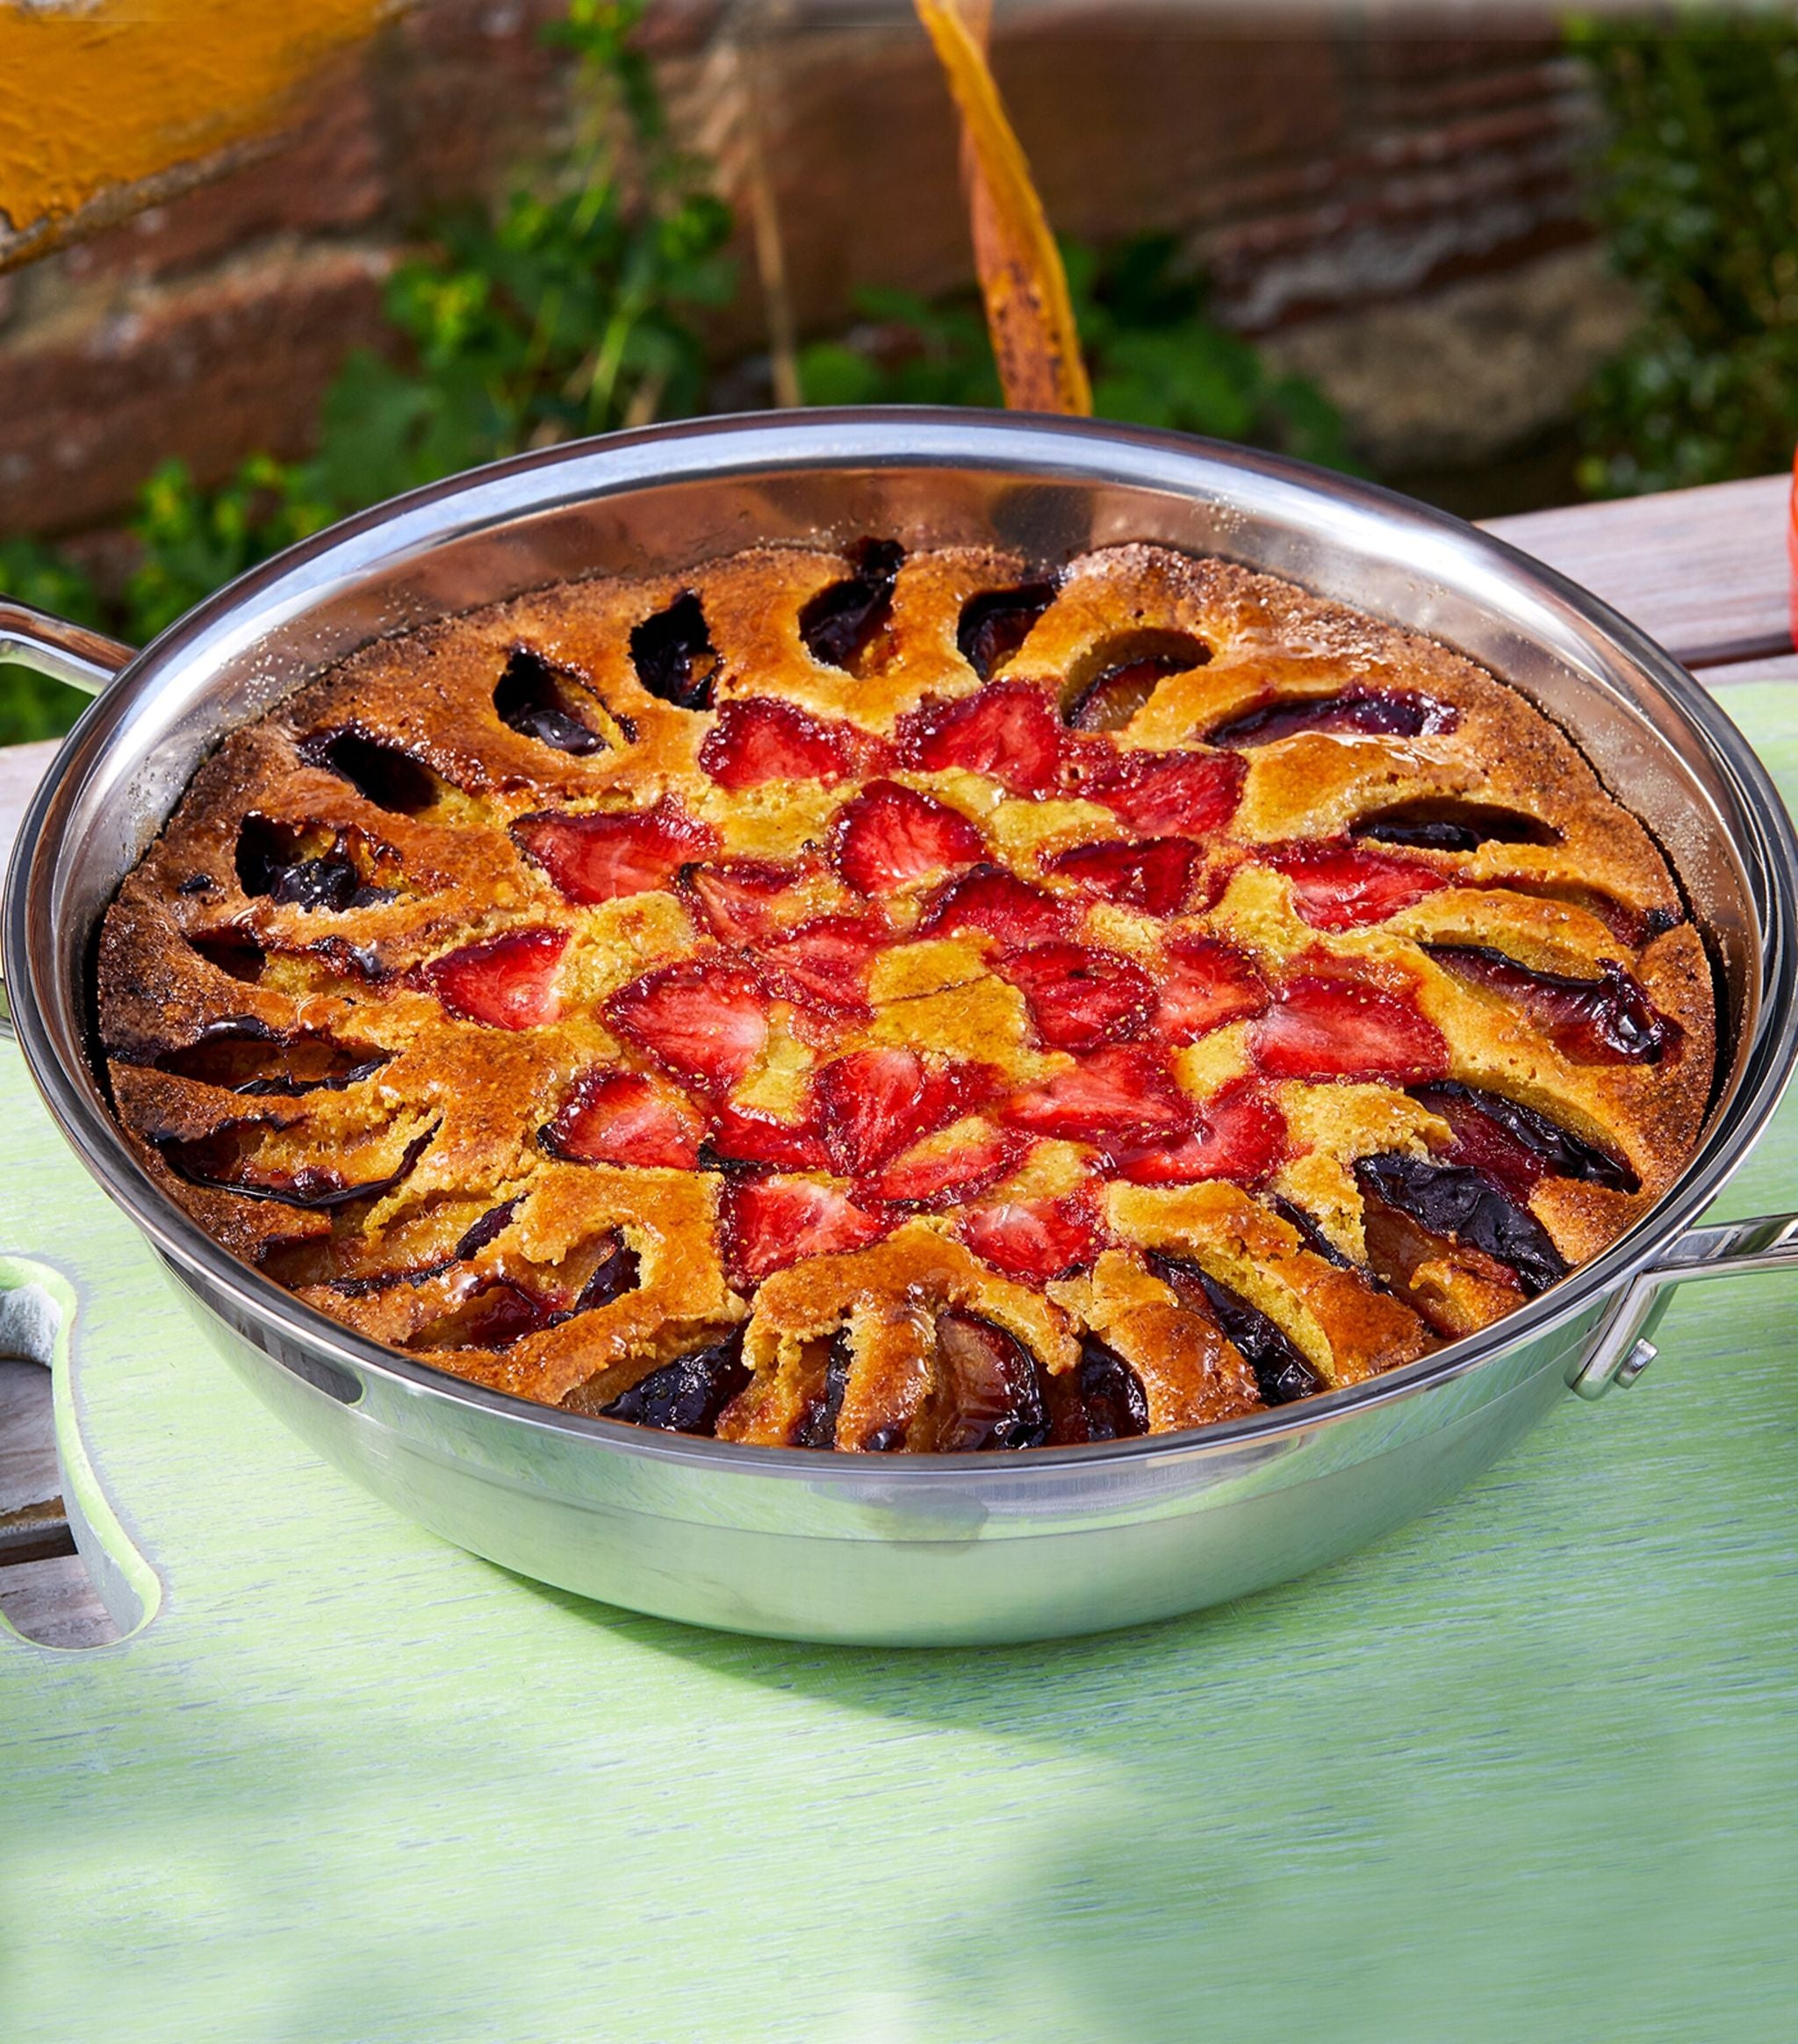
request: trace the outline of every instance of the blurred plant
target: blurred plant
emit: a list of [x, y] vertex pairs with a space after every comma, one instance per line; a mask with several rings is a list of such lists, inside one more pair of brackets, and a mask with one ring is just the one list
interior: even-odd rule
[[[201, 487], [181, 463], [166, 464], [145, 483], [130, 529], [140, 558], [118, 600], [104, 604], [76, 563], [32, 541], [0, 545], [0, 588], [142, 644], [224, 582], [347, 513], [480, 462], [586, 433], [693, 412], [702, 401], [706, 360], [692, 313], [729, 298], [733, 271], [722, 253], [732, 220], [698, 165], [672, 149], [649, 61], [630, 40], [645, 0], [569, 0], [567, 14], [544, 33], [576, 55], [579, 114], [569, 147], [510, 196], [495, 217], [463, 213], [439, 223], [428, 247], [392, 272], [384, 303], [397, 343], [392, 358], [363, 350], [348, 357], [324, 403], [318, 453], [300, 463], [254, 455], [222, 486]], [[1271, 373], [1255, 349], [1205, 318], [1204, 287], [1169, 236], [1146, 236], [1102, 256], [1076, 246], [1063, 251], [1101, 415], [1262, 443], [1337, 467], [1353, 466], [1338, 415], [1311, 383]], [[867, 291], [859, 301], [867, 325], [804, 349], [800, 370], [806, 401], [997, 405], [1001, 393], [977, 295], [932, 304], [901, 291]], [[0, 667], [0, 743], [61, 731], [80, 706], [71, 693], [21, 669]]]
[[[98, 628], [104, 623], [102, 608], [90, 578], [61, 551], [27, 537], [0, 541], [0, 591], [78, 623]], [[67, 729], [82, 704], [79, 695], [20, 667], [0, 663], [0, 745], [18, 744], [56, 736]]]
[[[466, 212], [441, 221], [428, 247], [392, 272], [384, 300], [397, 346], [392, 360], [363, 349], [348, 357], [324, 403], [317, 455], [298, 464], [254, 455], [222, 486], [202, 488], [181, 463], [167, 464], [146, 482], [129, 529], [141, 556], [118, 602], [104, 607], [79, 568], [53, 550], [28, 541], [0, 546], [0, 589], [97, 623], [139, 644], [235, 574], [344, 515], [406, 489], [530, 446], [692, 410], [701, 397], [705, 356], [689, 312], [729, 298], [732, 270], [720, 252], [731, 227], [729, 210], [704, 188], [701, 169], [672, 149], [648, 60], [630, 42], [645, 0], [570, 0], [565, 17], [543, 32], [576, 58], [578, 126], [567, 149], [512, 193], [495, 218]], [[64, 729], [79, 704], [69, 692], [18, 668], [0, 667], [0, 743]]]
[[1712, 11], [1675, 24], [1581, 18], [1569, 27], [1570, 40], [1592, 65], [1609, 116], [1610, 136], [1594, 205], [1615, 267], [1637, 287], [1644, 319], [1629, 344], [1596, 378], [1588, 411], [1581, 485], [1593, 495], [1615, 495], [1686, 486], [1786, 467], [1798, 437], [1798, 14], [1784, 4], [1752, 11]]
[[[1092, 375], [1095, 410], [1100, 416], [1265, 445], [1339, 469], [1356, 469], [1340, 415], [1314, 384], [1301, 377], [1276, 375], [1253, 345], [1206, 318], [1205, 284], [1171, 236], [1151, 234], [1102, 253], [1075, 243], [1061, 248], [1079, 329]], [[933, 305], [904, 293], [867, 291], [857, 300], [866, 323], [845, 339], [813, 343], [800, 353], [801, 385], [808, 403], [996, 404], [999, 384], [978, 299], [964, 296]]]

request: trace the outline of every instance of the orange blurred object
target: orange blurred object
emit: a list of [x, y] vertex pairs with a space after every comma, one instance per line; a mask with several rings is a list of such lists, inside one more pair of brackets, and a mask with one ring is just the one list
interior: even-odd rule
[[975, 166], [970, 200], [976, 257], [992, 342], [1006, 402], [1010, 408], [1085, 415], [1091, 412], [1091, 392], [1081, 352], [1064, 270], [1020, 145], [1010, 126], [977, 35], [956, 0], [915, 0], [916, 11], [932, 42], [961, 116], [967, 155]]

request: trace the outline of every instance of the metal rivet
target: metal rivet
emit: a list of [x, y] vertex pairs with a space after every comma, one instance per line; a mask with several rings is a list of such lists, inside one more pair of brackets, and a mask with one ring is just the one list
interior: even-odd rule
[[1655, 1359], [1658, 1352], [1656, 1344], [1645, 1339], [1637, 1339], [1613, 1374], [1612, 1382], [1618, 1388], [1629, 1388]]

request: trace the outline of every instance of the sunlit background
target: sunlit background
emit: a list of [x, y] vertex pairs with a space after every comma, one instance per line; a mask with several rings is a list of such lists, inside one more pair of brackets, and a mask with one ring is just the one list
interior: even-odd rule
[[[426, 0], [384, 12], [335, 0], [333, 34], [292, 60], [301, 83], [171, 163], [0, 232], [0, 588], [140, 642], [255, 560], [362, 505], [496, 455], [628, 423], [785, 402], [995, 403], [998, 393], [975, 290], [951, 104], [910, 5], [772, 0]], [[1256, 443], [1371, 476], [1472, 517], [1764, 472], [1790, 461], [1798, 420], [1798, 17], [1792, 5], [1570, 18], [1552, 9], [1216, 6], [999, 0], [992, 61], [1064, 249], [1101, 414]], [[0, 668], [0, 744], [54, 733], [79, 706], [54, 684]], [[0, 89], [0, 162], [32, 147]], [[206, 0], [225, 32], [234, 0]]]

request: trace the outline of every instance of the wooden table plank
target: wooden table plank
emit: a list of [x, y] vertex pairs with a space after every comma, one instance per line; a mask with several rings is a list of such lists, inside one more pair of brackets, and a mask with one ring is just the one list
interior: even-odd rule
[[1487, 527], [1494, 535], [1543, 560], [1607, 601], [1691, 668], [1709, 667], [1789, 651], [1793, 646], [1787, 544], [1790, 478], [1774, 476], [1596, 505], [1579, 506], [1494, 520]]

